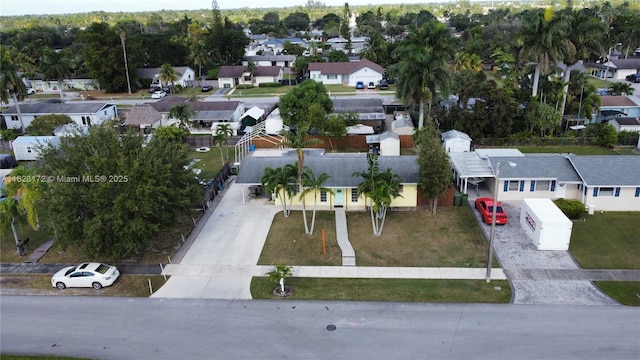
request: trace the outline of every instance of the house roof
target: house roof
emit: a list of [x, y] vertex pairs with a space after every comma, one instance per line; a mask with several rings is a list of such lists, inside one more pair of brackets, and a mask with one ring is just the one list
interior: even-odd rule
[[442, 132], [441, 136], [443, 140], [453, 139], [457, 138], [472, 141], [472, 139], [466, 133], [455, 130], [448, 130], [450, 131]]
[[347, 74], [351, 74], [365, 67], [368, 67], [373, 70], [379, 72], [377, 73], [383, 74], [384, 70], [381, 66], [367, 59], [363, 59], [355, 62], [333, 62], [311, 63], [309, 64], [308, 69], [310, 71], [319, 71], [323, 74], [327, 75], [334, 74], [338, 75]]
[[[63, 103], [58, 99], [51, 99], [35, 103], [26, 103], [20, 104], [20, 110], [22, 115], [29, 114], [94, 114], [108, 107], [115, 106], [114, 104], [86, 102], [73, 102]], [[3, 112], [4, 115], [11, 114], [17, 114], [15, 106], [11, 106]]]
[[256, 62], [263, 61], [287, 61], [291, 62], [295, 61], [296, 57], [295, 55], [286, 55], [282, 54], [280, 55], [263, 55], [245, 56], [244, 55], [243, 60], [248, 61], [252, 61]]
[[568, 157], [586, 186], [640, 186], [640, 156], [632, 155], [607, 155], [577, 156], [573, 155]]
[[[331, 177], [324, 185], [328, 187], [356, 187], [362, 182], [362, 178], [353, 176], [353, 172], [368, 171], [368, 166], [366, 154], [348, 154], [343, 153], [318, 156], [305, 156], [304, 165], [308, 167], [316, 174], [326, 173]], [[247, 184], [259, 184], [266, 167], [276, 168], [295, 163], [298, 159], [294, 156], [274, 157], [256, 157], [250, 156], [244, 158], [241, 164], [236, 183]], [[417, 184], [419, 179], [419, 167], [416, 160], [416, 156], [379, 156], [378, 161], [379, 168], [382, 172], [389, 168], [401, 178], [403, 184]]]
[[635, 107], [640, 106], [640, 99], [635, 96], [620, 95], [618, 96], [601, 96], [602, 102], [601, 107]]
[[241, 115], [241, 119], [243, 119], [246, 117], [250, 117], [254, 119], [255, 120], [260, 120], [265, 113], [265, 110], [255, 106], [247, 110]]
[[623, 126], [640, 126], [640, 118], [636, 117], [617, 117], [609, 121], [614, 121]]
[[219, 71], [218, 74], [218, 78], [237, 78], [242, 77], [244, 72], [245, 72], [245, 67], [241, 65], [235, 65], [233, 66], [221, 66]]
[[611, 63], [618, 69], [640, 69], [640, 59], [635, 58], [633, 59], [619, 59], [611, 60]]
[[123, 124], [126, 125], [133, 126], [152, 125], [158, 121], [162, 120], [162, 114], [155, 109], [151, 106], [147, 104], [143, 105], [138, 105], [131, 108], [127, 115], [126, 119]]
[[260, 66], [256, 67], [253, 73], [254, 76], [278, 76], [282, 70], [282, 67], [278, 66]]
[[168, 113], [173, 105], [188, 103], [194, 111], [198, 112], [201, 111], [235, 111], [241, 103], [237, 101], [188, 101], [188, 99], [183, 97], [169, 96], [156, 101], [156, 102], [148, 104], [160, 113]]
[[[560, 154], [526, 154], [525, 156], [519, 157], [490, 157], [489, 160], [495, 173], [498, 162], [501, 162], [499, 179], [539, 179], [543, 180], [547, 179], [552, 180], [556, 179], [563, 182], [580, 182], [580, 177], [572, 165], [567, 156]], [[508, 166], [507, 163], [512, 163], [516, 166]]]
[[271, 39], [263, 43], [263, 45], [282, 45], [287, 41], [288, 41], [293, 44], [304, 44], [305, 42], [304, 40], [296, 37], [291, 37], [289, 38], [277, 38]]

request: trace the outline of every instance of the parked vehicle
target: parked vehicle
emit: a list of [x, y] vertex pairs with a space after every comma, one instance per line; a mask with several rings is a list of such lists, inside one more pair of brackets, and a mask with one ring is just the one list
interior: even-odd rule
[[379, 83], [379, 89], [382, 90], [387, 90], [389, 88], [389, 84], [387, 80], [385, 79], [381, 79]]
[[151, 97], [153, 99], [160, 99], [168, 95], [167, 94], [167, 93], [161, 90], [162, 91], [157, 91], [152, 94]]
[[209, 85], [204, 85], [203, 87], [202, 85], [201, 91], [204, 92], [208, 92], [214, 89], [213, 88], [213, 87]]
[[373, 82], [369, 82], [367, 86], [368, 89], [376, 89], [376, 86], [374, 82], [372, 81]]
[[169, 84], [162, 87], [162, 91], [167, 92], [165, 93], [170, 93], [173, 87], [171, 84]]
[[71, 266], [63, 268], [53, 275], [51, 282], [52, 286], [62, 290], [68, 287], [92, 287], [97, 290], [112, 285], [120, 275], [119, 271], [116, 267], [107, 264], [91, 262], [92, 263], [83, 263], [77, 266]]
[[626, 76], [626, 80], [635, 83], [640, 83], [640, 73], [635, 73], [637, 74], [633, 74]]
[[32, 88], [27, 88], [27, 95], [31, 95], [36, 94], [36, 90]]
[[[491, 224], [492, 222], [494, 200], [490, 198], [478, 198], [475, 202], [475, 207], [479, 212], [482, 217], [483, 221], [487, 224]], [[507, 223], [508, 219], [507, 213], [504, 210], [500, 202], [498, 202], [496, 209], [496, 225], [503, 225]]]
[[149, 91], [149, 93], [153, 94], [154, 92], [158, 91], [162, 91], [162, 87], [155, 85], [156, 86], [152, 85], [151, 84]]
[[364, 89], [365, 87], [364, 82], [360, 81], [359, 80], [356, 84], [356, 89]]

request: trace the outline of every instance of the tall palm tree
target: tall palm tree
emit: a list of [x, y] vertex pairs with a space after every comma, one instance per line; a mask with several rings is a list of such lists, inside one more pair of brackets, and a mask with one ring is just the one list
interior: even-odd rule
[[128, 64], [128, 61], [126, 49], [126, 31], [125, 29], [121, 29], [119, 35], [120, 35], [122, 50], [123, 48], [123, 55], [125, 67], [125, 72], [127, 83], [128, 94], [132, 94], [130, 80]]
[[374, 236], [380, 236], [382, 233], [387, 210], [394, 198], [400, 196], [399, 192], [401, 184], [401, 180], [398, 175], [394, 173], [389, 169], [382, 171], [379, 169], [377, 156], [369, 153], [367, 157], [368, 163], [368, 171], [354, 172], [353, 176], [362, 177], [363, 181], [357, 187], [358, 193], [363, 194], [371, 200], [370, 211]]
[[[24, 219], [32, 228], [38, 230], [39, 224], [36, 205], [41, 196], [41, 193], [38, 182], [20, 182], [14, 181], [7, 184], [6, 191], [9, 198], [0, 202], [0, 227], [4, 231], [10, 230], [12, 233], [17, 246], [20, 240], [16, 225], [19, 219]], [[12, 175], [19, 177], [25, 178], [29, 177], [34, 178], [35, 176], [34, 171], [20, 166], [12, 171]]]
[[[398, 67], [398, 84], [397, 95], [405, 104], [419, 103], [420, 110], [418, 127], [422, 128], [424, 121], [424, 110], [425, 100], [428, 99], [430, 105], [439, 90], [446, 94], [449, 83], [449, 78], [446, 61], [454, 51], [454, 40], [449, 30], [442, 24], [436, 21], [429, 21], [418, 29], [410, 27], [409, 35], [400, 44], [394, 52], [394, 57], [399, 60]], [[428, 115], [430, 116], [430, 106]]]
[[569, 68], [580, 60], [587, 59], [592, 55], [597, 55], [603, 53], [605, 46], [605, 41], [608, 31], [606, 25], [602, 22], [590, 11], [583, 10], [575, 11], [569, 9], [565, 12], [568, 17], [569, 31], [567, 35], [570, 46], [566, 48], [563, 54], [562, 60], [566, 68], [562, 79], [563, 85], [562, 99], [559, 112], [562, 117], [565, 110], [571, 72]]
[[536, 63], [532, 91], [532, 96], [537, 97], [540, 74], [547, 74], [552, 66], [554, 66], [554, 61], [562, 59], [562, 53], [571, 47], [571, 43], [566, 37], [569, 30], [569, 25], [565, 17], [556, 15], [551, 7], [544, 10], [530, 11], [524, 16], [521, 31], [519, 35], [519, 41], [522, 46], [519, 53], [519, 59], [524, 62], [529, 61], [533, 61]]
[[228, 141], [229, 137], [233, 135], [233, 129], [232, 129], [230, 124], [218, 124], [216, 128], [215, 135], [220, 137], [223, 141], [224, 144], [226, 148], [227, 156], [227, 161], [229, 161], [229, 152]]
[[[303, 208], [303, 216], [305, 229], [306, 233], [310, 235], [313, 234], [315, 224], [317, 203], [318, 193], [322, 191], [329, 193], [333, 193], [334, 192], [330, 189], [323, 186], [330, 178], [329, 174], [323, 173], [317, 177], [310, 168], [306, 167], [304, 169], [302, 180], [302, 191], [299, 198], [302, 200]], [[309, 229], [306, 216], [306, 205], [305, 203], [306, 195], [312, 193], [314, 198], [311, 227]]]
[[10, 95], [16, 108], [16, 110], [21, 127], [21, 132], [24, 133], [26, 129], [22, 116], [19, 102], [24, 100], [27, 95], [27, 90], [25, 85], [22, 80], [22, 76], [18, 74], [18, 69], [15, 64], [3, 61], [2, 70], [0, 73], [0, 100], [5, 103], [9, 103], [9, 97]]
[[200, 80], [202, 77], [202, 65], [206, 64], [207, 58], [207, 52], [206, 47], [204, 41], [200, 40], [195, 40], [191, 42], [189, 58], [194, 64], [198, 66], [199, 74], [198, 76]]
[[250, 73], [251, 85], [253, 85], [253, 79], [254, 73], [256, 69], [256, 65], [255, 62], [251, 61], [249, 61], [246, 67], [246, 70]]
[[615, 82], [610, 84], [611, 95], [633, 95], [635, 89], [629, 83]]
[[179, 104], [171, 107], [168, 116], [171, 118], [179, 119], [180, 123], [180, 127], [184, 129], [189, 129], [189, 120], [198, 114], [193, 110], [189, 104]]
[[58, 87], [61, 101], [64, 101], [63, 80], [69, 78], [71, 75], [71, 71], [73, 64], [70, 58], [62, 51], [58, 52], [51, 48], [46, 48], [43, 53], [43, 57], [40, 69], [46, 80], [56, 80]]
[[299, 128], [294, 132], [290, 131], [283, 132], [284, 138], [280, 145], [295, 148], [297, 153], [297, 183], [301, 184], [304, 165], [304, 148], [313, 145], [322, 143], [321, 140], [314, 138], [307, 138], [309, 127], [307, 124], [301, 124]]
[[166, 84], [166, 83], [170, 83], [171, 85], [170, 93], [173, 94], [174, 90], [175, 81], [178, 79], [178, 74], [174, 68], [169, 64], [163, 64], [160, 69], [159, 73], [159, 77], [161, 81], [162, 82]]
[[220, 150], [221, 162], [222, 166], [224, 166], [225, 162], [222, 147], [224, 144], [226, 140], [223, 134], [217, 133], [215, 133], [212, 138], [212, 142], [214, 146], [218, 146]]
[[290, 206], [287, 206], [287, 198], [289, 198], [289, 205], [292, 203], [293, 196], [296, 192], [296, 165], [292, 164], [288, 164], [279, 168], [273, 168], [267, 167], [264, 171], [264, 173], [261, 179], [261, 184], [265, 191], [275, 194], [276, 198], [279, 198], [283, 209], [283, 213], [284, 217], [288, 217], [290, 213]]

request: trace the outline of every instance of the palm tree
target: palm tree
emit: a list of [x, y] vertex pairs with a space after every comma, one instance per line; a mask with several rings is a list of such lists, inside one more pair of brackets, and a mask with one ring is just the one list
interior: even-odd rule
[[456, 71], [460, 71], [471, 70], [475, 72], [481, 71], [483, 66], [482, 60], [476, 53], [470, 54], [464, 52], [460, 52], [456, 54], [453, 69]]
[[322, 143], [322, 141], [318, 139], [314, 138], [306, 138], [309, 128], [308, 124], [301, 124], [299, 128], [295, 132], [291, 131], [287, 131], [283, 133], [284, 137], [283, 142], [282, 140], [281, 145], [293, 148], [295, 148], [297, 152], [297, 167], [298, 165], [297, 174], [297, 183], [301, 184], [302, 177], [304, 165], [304, 148], [313, 145]]
[[222, 147], [226, 140], [223, 134], [222, 134], [217, 133], [213, 135], [212, 142], [214, 146], [218, 146], [220, 150], [221, 162], [222, 166], [224, 166], [225, 162]]
[[629, 84], [625, 82], [626, 83], [619, 82], [615, 82], [610, 85], [609, 89], [611, 90], [611, 95], [633, 95], [634, 93], [634, 87]]
[[[0, 227], [4, 231], [10, 230], [13, 234], [16, 245], [18, 245], [20, 241], [16, 225], [20, 218], [24, 218], [31, 227], [37, 230], [39, 226], [36, 203], [41, 198], [41, 192], [39, 188], [39, 183], [35, 181], [31, 182], [20, 182], [14, 181], [7, 184], [6, 191], [9, 198], [0, 202]], [[21, 166], [13, 170], [11, 174], [20, 177], [25, 178], [29, 177], [34, 178], [36, 177], [34, 172]]]
[[[302, 200], [303, 210], [303, 215], [305, 230], [307, 234], [312, 235], [314, 230], [316, 214], [318, 192], [325, 191], [323, 192], [333, 193], [332, 190], [323, 186], [330, 178], [329, 174], [323, 173], [317, 177], [310, 168], [306, 167], [304, 169], [302, 180], [302, 185], [303, 189], [300, 195], [300, 199]], [[307, 224], [305, 201], [306, 195], [313, 192], [314, 199], [312, 217], [310, 229]]]
[[200, 40], [194, 40], [191, 44], [189, 57], [193, 64], [198, 65], [199, 72], [198, 76], [200, 80], [202, 77], [202, 67], [207, 61], [207, 52], [206, 47], [204, 41]]
[[246, 70], [250, 73], [251, 85], [253, 85], [253, 76], [256, 69], [256, 65], [253, 61], [249, 61], [246, 67]]
[[[418, 127], [422, 128], [424, 121], [424, 103], [428, 98], [430, 106], [438, 91], [447, 92], [449, 77], [447, 70], [446, 60], [454, 50], [453, 38], [450, 31], [442, 24], [436, 21], [429, 21], [418, 29], [411, 28], [407, 39], [403, 40], [394, 53], [394, 58], [399, 59], [398, 68], [398, 82], [397, 97], [407, 104], [419, 103], [420, 110]], [[429, 108], [429, 117], [431, 105]]]
[[233, 129], [232, 129], [230, 124], [219, 124], [216, 126], [216, 130], [215, 135], [218, 136], [222, 139], [224, 144], [226, 148], [227, 156], [227, 161], [229, 161], [229, 152], [228, 141], [229, 137], [233, 135]]
[[23, 121], [19, 102], [24, 100], [27, 95], [27, 90], [25, 85], [22, 80], [22, 76], [18, 74], [17, 66], [15, 64], [6, 62], [3, 61], [2, 70], [0, 73], [0, 100], [5, 103], [9, 103], [9, 95], [10, 95], [16, 108], [21, 127], [21, 132], [24, 133], [26, 129]]
[[63, 80], [70, 77], [73, 64], [71, 60], [62, 52], [57, 52], [51, 48], [46, 48], [43, 53], [43, 57], [40, 69], [46, 80], [57, 80], [60, 98], [64, 103]]
[[159, 77], [162, 83], [170, 83], [171, 85], [170, 93], [173, 94], [174, 90], [174, 84], [175, 82], [178, 78], [178, 74], [174, 68], [169, 64], [163, 64], [160, 69], [159, 73]]
[[530, 61], [532, 60], [536, 62], [532, 92], [533, 97], [537, 96], [540, 73], [547, 74], [554, 61], [562, 58], [562, 53], [571, 47], [571, 43], [566, 37], [569, 28], [569, 24], [563, 16], [555, 16], [552, 8], [548, 8], [543, 11], [530, 11], [524, 17], [519, 41], [522, 46], [519, 53], [519, 57], [520, 61]]
[[264, 171], [264, 173], [261, 179], [261, 186], [268, 192], [274, 193], [276, 197], [280, 199], [283, 210], [284, 217], [288, 217], [290, 213], [290, 207], [287, 206], [287, 196], [289, 199], [289, 206], [291, 203], [294, 195], [296, 191], [295, 187], [296, 179], [296, 165], [292, 164], [288, 164], [283, 167], [277, 168], [273, 168], [267, 167]]
[[127, 52], [126, 51], [126, 30], [121, 28], [120, 33], [121, 45], [123, 50], [123, 54], [127, 84], [128, 94], [132, 94], [130, 80], [128, 64]]
[[394, 198], [400, 196], [399, 189], [400, 191], [401, 181], [398, 175], [392, 172], [391, 169], [387, 169], [383, 172], [379, 171], [377, 156], [369, 153], [367, 157], [369, 167], [367, 171], [355, 172], [353, 176], [363, 177], [363, 181], [357, 186], [358, 193], [363, 194], [371, 200], [370, 211], [374, 236], [381, 236], [387, 209]]
[[580, 60], [587, 59], [592, 55], [596, 55], [600, 54], [604, 51], [605, 45], [604, 45], [608, 29], [598, 18], [591, 13], [583, 10], [579, 11], [568, 10], [569, 31], [567, 35], [571, 46], [565, 49], [562, 60], [566, 68], [562, 79], [563, 85], [562, 99], [559, 112], [562, 117], [565, 110], [571, 72], [569, 68]]
[[189, 104], [179, 104], [171, 107], [168, 116], [171, 118], [179, 119], [180, 123], [180, 127], [184, 129], [189, 129], [189, 120], [193, 117], [197, 116], [197, 113], [193, 110]]

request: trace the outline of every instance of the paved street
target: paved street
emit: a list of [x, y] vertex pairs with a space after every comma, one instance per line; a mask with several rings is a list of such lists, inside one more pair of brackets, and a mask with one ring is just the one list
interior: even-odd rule
[[640, 358], [640, 309], [620, 306], [593, 306], [453, 304], [393, 303], [268, 300], [219, 300], [83, 297], [29, 297], [3, 296], [0, 339], [3, 353], [46, 354], [117, 360], [122, 359], [441, 359], [610, 359], [624, 360]]

